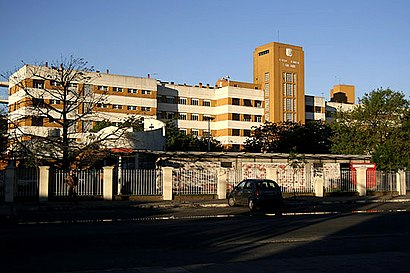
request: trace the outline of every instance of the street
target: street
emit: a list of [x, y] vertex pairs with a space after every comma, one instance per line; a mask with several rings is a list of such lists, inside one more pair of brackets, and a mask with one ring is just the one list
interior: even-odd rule
[[108, 211], [70, 211], [56, 212], [47, 220], [45, 215], [40, 216], [37, 222], [33, 218], [15, 225], [0, 225], [1, 261], [2, 272], [268, 272], [385, 272], [390, 271], [403, 272], [408, 271], [407, 265], [410, 255], [408, 244], [410, 240], [410, 220], [407, 202], [396, 204], [374, 204], [351, 208], [347, 206], [331, 206], [306, 209], [298, 208], [288, 209], [281, 215], [261, 212], [251, 213], [244, 207], [151, 209], [127, 209]]

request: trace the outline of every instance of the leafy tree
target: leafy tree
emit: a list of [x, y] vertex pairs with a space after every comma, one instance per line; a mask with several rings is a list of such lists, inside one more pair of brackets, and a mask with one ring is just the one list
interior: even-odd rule
[[[173, 121], [168, 121], [166, 124], [166, 146], [167, 151], [208, 151], [208, 138], [203, 137], [199, 137], [185, 134], [185, 133], [178, 129]], [[210, 151], [221, 151], [222, 147], [218, 141], [212, 137], [209, 139], [210, 143]]]
[[279, 152], [288, 153], [292, 151], [299, 153], [321, 154], [330, 152], [331, 142], [330, 143], [331, 130], [329, 126], [320, 122], [310, 122], [305, 125], [291, 122], [283, 122], [277, 123], [265, 122], [267, 123], [253, 129], [251, 137], [246, 140], [245, 145], [246, 150], [254, 152]]
[[[75, 140], [80, 137], [79, 133], [86, 132], [89, 125], [93, 120], [99, 119], [99, 113], [92, 110], [99, 104], [106, 103], [107, 96], [106, 91], [94, 91], [92, 82], [99, 74], [93, 72], [93, 67], [89, 67], [87, 62], [81, 58], [62, 58], [49, 65], [25, 65], [14, 73], [2, 74], [9, 82], [12, 92], [22, 92], [22, 101], [26, 106], [31, 116], [8, 115], [11, 128], [9, 136], [12, 147], [13, 156], [23, 158], [36, 164], [40, 161], [52, 161], [57, 166], [66, 168], [78, 163], [79, 158], [83, 158], [87, 155], [94, 157], [93, 153], [101, 143], [112, 135], [106, 135], [81, 142]], [[27, 130], [20, 124], [22, 119], [31, 119], [32, 126], [43, 127], [43, 122], [52, 122], [55, 128], [44, 134], [37, 130]]]
[[360, 100], [360, 104], [351, 111], [340, 111], [336, 112], [334, 121], [330, 124], [334, 134], [331, 139], [333, 144], [331, 149], [333, 153], [350, 154], [367, 154], [372, 156], [379, 169], [396, 169], [404, 167], [410, 167], [409, 146], [409, 137], [410, 133], [409, 118], [409, 102], [403, 93], [387, 89], [379, 88], [367, 94]]

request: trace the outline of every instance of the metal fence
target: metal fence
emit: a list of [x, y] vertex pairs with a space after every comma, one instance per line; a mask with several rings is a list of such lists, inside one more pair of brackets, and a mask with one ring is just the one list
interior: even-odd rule
[[331, 178], [325, 176], [324, 179], [324, 191], [328, 193], [341, 192], [356, 192], [356, 173], [354, 170], [348, 169], [340, 169], [340, 172], [336, 174], [333, 174]]
[[129, 195], [138, 195], [143, 196], [158, 195], [162, 195], [162, 174], [161, 170], [147, 169], [122, 169], [120, 177], [121, 181], [122, 189], [122, 194]]
[[397, 189], [397, 185], [396, 172], [374, 171], [370, 172], [367, 172], [367, 182], [366, 187], [368, 191], [382, 191], [380, 192], [396, 191]]
[[277, 182], [281, 188], [283, 193], [293, 193], [297, 194], [306, 193], [314, 193], [314, 186], [310, 178], [306, 176], [304, 169], [300, 168], [296, 168], [294, 169], [290, 168], [286, 168], [281, 170], [282, 171], [277, 172]]
[[38, 168], [34, 167], [33, 168], [29, 168], [17, 167], [16, 170], [16, 183], [15, 196], [18, 197], [33, 197], [38, 196], [38, 179], [37, 181], [38, 173]]
[[190, 195], [213, 194], [217, 194], [217, 170], [196, 169], [192, 169], [188, 170], [184, 169], [177, 169], [173, 171], [173, 193], [177, 195]]
[[[102, 171], [100, 170], [90, 169], [92, 170], [75, 170], [73, 175], [77, 176], [78, 180], [78, 185], [76, 189], [77, 195], [82, 196], [94, 196], [103, 194], [103, 190]], [[64, 181], [68, 175], [70, 171], [62, 170], [50, 170], [50, 196], [68, 196], [68, 190], [67, 186]]]
[[7, 171], [3, 170], [0, 170], [0, 199], [2, 200], [5, 195], [5, 172]]

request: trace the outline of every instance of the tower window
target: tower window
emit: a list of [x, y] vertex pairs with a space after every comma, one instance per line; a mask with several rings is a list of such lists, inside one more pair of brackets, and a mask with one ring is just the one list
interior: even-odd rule
[[261, 56], [268, 54], [269, 54], [269, 50], [264, 50], [266, 51], [259, 52], [258, 55]]

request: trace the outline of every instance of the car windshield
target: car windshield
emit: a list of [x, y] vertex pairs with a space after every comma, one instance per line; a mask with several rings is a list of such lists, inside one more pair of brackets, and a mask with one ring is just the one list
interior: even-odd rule
[[272, 190], [277, 188], [279, 186], [273, 181], [262, 181], [258, 183], [259, 188], [262, 189]]

